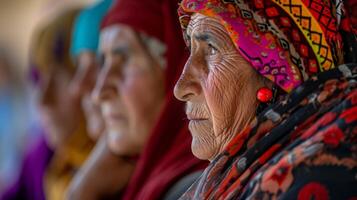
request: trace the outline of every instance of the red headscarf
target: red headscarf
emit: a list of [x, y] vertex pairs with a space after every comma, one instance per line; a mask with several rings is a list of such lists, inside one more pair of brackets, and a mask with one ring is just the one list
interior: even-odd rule
[[114, 5], [112, 9], [105, 18], [102, 25], [103, 28], [116, 24], [126, 24], [136, 30], [158, 39], [165, 43], [167, 48], [166, 55], [165, 81], [166, 93], [165, 105], [156, 125], [154, 128], [139, 160], [136, 169], [128, 186], [123, 196], [123, 199], [157, 199], [163, 196], [170, 187], [180, 179], [187, 175], [205, 167], [207, 163], [199, 160], [194, 157], [191, 152], [191, 138], [185, 118], [183, 103], [175, 99], [173, 95], [173, 88], [181, 72], [187, 57], [184, 50], [185, 46], [182, 37], [179, 23], [177, 15], [178, 0], [142, 0], [138, 1], [126, 0], [119, 0]]

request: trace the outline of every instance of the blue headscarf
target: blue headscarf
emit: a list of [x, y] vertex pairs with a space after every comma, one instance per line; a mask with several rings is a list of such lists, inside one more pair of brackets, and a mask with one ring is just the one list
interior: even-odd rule
[[76, 20], [74, 25], [73, 36], [72, 34], [71, 53], [72, 57], [77, 57], [83, 50], [87, 50], [91, 51], [95, 53], [97, 52], [99, 37], [100, 29], [100, 25], [103, 18], [111, 6], [112, 4], [112, 0], [103, 0], [81, 11]]

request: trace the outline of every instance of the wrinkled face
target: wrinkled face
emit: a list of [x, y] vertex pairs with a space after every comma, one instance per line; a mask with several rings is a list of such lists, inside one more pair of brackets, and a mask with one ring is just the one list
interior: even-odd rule
[[41, 79], [39, 85], [39, 106], [41, 115], [40, 116], [47, 134], [46, 137], [51, 147], [56, 148], [63, 145], [70, 134], [71, 134], [76, 130], [79, 120], [81, 111], [80, 108], [80, 99], [77, 94], [70, 92], [70, 82], [73, 76], [73, 72], [64, 66], [55, 66], [47, 72], [41, 74]]
[[71, 84], [73, 92], [79, 94], [82, 99], [82, 107], [86, 120], [87, 130], [89, 135], [93, 140], [97, 140], [104, 131], [104, 122], [101, 114], [99, 105], [97, 105], [91, 97], [91, 93], [94, 88], [98, 74], [98, 66], [96, 60], [96, 56], [94, 52], [88, 51], [83, 51], [78, 55], [77, 60], [77, 68], [76, 73], [73, 79]]
[[150, 54], [136, 32], [124, 25], [117, 25], [106, 28], [101, 32], [100, 47], [101, 70], [96, 87], [93, 94], [94, 98], [99, 102], [106, 126], [108, 137], [109, 146], [114, 153], [121, 155], [132, 155], [140, 153], [142, 148], [146, 141], [149, 133], [153, 126], [160, 111], [164, 98], [163, 71], [156, 60]]
[[201, 159], [212, 160], [217, 154], [221, 152], [234, 135], [239, 133], [254, 117], [257, 104], [255, 95], [257, 90], [263, 85], [263, 81], [235, 48], [227, 32], [218, 20], [199, 14], [194, 14], [191, 18], [186, 34], [188, 39], [187, 44], [190, 50], [190, 56], [185, 66], [180, 78], [175, 87], [175, 95], [178, 99], [186, 102], [186, 113], [189, 120], [189, 128], [193, 138], [192, 145], [192, 150], [195, 156]]

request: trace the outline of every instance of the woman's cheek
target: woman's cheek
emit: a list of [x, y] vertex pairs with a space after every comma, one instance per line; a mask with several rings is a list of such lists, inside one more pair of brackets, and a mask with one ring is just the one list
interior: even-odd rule
[[131, 111], [133, 111], [136, 113], [143, 113], [147, 112], [148, 108], [150, 108], [152, 100], [152, 93], [153, 93], [155, 89], [151, 87], [150, 82], [148, 82], [146, 77], [141, 73], [136, 73], [131, 76], [127, 78], [123, 87], [122, 92], [124, 96], [122, 97], [125, 99], [127, 106], [129, 106]]
[[225, 130], [229, 130], [232, 125], [232, 119], [236, 110], [236, 103], [235, 99], [239, 98], [237, 88], [240, 84], [238, 80], [234, 71], [232, 71], [233, 67], [232, 64], [224, 60], [220, 63], [215, 64], [211, 70], [210, 74], [208, 76], [206, 98], [212, 114], [212, 118], [214, 126], [214, 130], [216, 135], [222, 134]]
[[222, 112], [225, 105], [223, 100], [225, 93], [224, 95], [224, 90], [221, 84], [222, 81], [220, 77], [219, 78], [219, 73], [213, 71], [208, 74], [207, 80], [203, 88], [203, 90], [206, 102], [210, 112], [213, 125], [213, 130], [216, 135], [219, 135], [222, 130], [223, 122], [225, 117], [224, 112]]
[[[62, 119], [67, 121], [69, 123], [73, 122], [76, 123], [77, 119], [77, 113], [81, 113], [82, 112], [80, 104], [80, 100], [74, 96], [70, 95], [66, 98], [66, 97], [67, 96], [63, 95], [65, 97], [62, 102], [58, 102], [60, 103], [59, 107], [59, 111], [62, 111]], [[69, 115], [68, 113], [73, 113]]]

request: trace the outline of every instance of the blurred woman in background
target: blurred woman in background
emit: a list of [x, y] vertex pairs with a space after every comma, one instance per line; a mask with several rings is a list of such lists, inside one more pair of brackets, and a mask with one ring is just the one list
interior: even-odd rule
[[43, 27], [37, 33], [33, 45], [32, 52], [32, 61], [31, 72], [33, 76], [34, 83], [40, 92], [38, 103], [44, 131], [44, 138], [35, 146], [29, 151], [25, 158], [20, 176], [17, 182], [2, 199], [46, 199], [55, 200], [64, 198], [64, 193], [69, 182], [77, 170], [86, 158], [92, 147], [92, 143], [86, 133], [84, 116], [80, 106], [81, 100], [79, 95], [70, 90], [70, 84], [74, 75], [75, 69], [69, 53], [71, 34], [73, 23], [78, 11], [76, 10], [69, 10], [56, 17], [54, 20]]
[[99, 106], [91, 99], [91, 93], [95, 84], [99, 69], [96, 58], [99, 38], [100, 26], [102, 19], [109, 9], [113, 0], [102, 0], [88, 7], [81, 11], [76, 20], [74, 27], [71, 48], [72, 58], [74, 59], [77, 66], [76, 74], [72, 82], [72, 86], [78, 93], [82, 95], [82, 107], [86, 116], [88, 132], [91, 138], [97, 142], [87, 161], [86, 161], [73, 179], [68, 189], [67, 198], [72, 200], [77, 199], [117, 199], [120, 191], [122, 187], [119, 183], [123, 181], [126, 182], [132, 173], [133, 167], [132, 163], [129, 163], [117, 156], [109, 150], [106, 140], [104, 121]]
[[[197, 176], [194, 172], [199, 171], [206, 163], [195, 159], [189, 150], [190, 142], [188, 131], [183, 120], [183, 105], [173, 98], [172, 89], [185, 58], [184, 45], [179, 33], [179, 24], [176, 17], [177, 1], [169, 1], [147, 0], [141, 1], [117, 0], [103, 22], [100, 39], [99, 54], [101, 70], [97, 84], [93, 95], [100, 104], [106, 125], [108, 136], [108, 143], [111, 150], [118, 156], [128, 161], [132, 161], [135, 166], [135, 171], [122, 195], [123, 199], [161, 199], [168, 195], [172, 198], [176, 198], [178, 193], [187, 188]], [[172, 192], [168, 191], [188, 175], [189, 177]], [[128, 182], [123, 182], [124, 187]], [[168, 193], [175, 194], [171, 197]]]
[[112, 0], [102, 0], [82, 10], [76, 18], [72, 32], [71, 47], [71, 55], [76, 67], [76, 72], [71, 84], [75, 93], [76, 93], [82, 96], [82, 106], [87, 122], [87, 129], [90, 137], [94, 140], [96, 140], [100, 137], [104, 130], [104, 124], [99, 107], [99, 106], [95, 104], [91, 97], [91, 93], [95, 85], [99, 71], [96, 58], [97, 54], [98, 45], [101, 21], [112, 5]]

